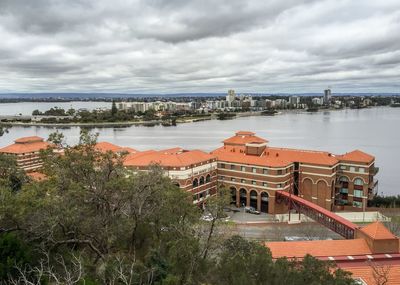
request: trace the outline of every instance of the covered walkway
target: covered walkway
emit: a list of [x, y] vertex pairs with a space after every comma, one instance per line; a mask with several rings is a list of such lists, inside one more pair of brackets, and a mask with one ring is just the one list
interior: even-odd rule
[[289, 210], [294, 209], [299, 213], [303, 214], [309, 217], [315, 221], [321, 224], [342, 236], [347, 239], [353, 239], [355, 236], [355, 232], [358, 226], [340, 216], [321, 207], [315, 204], [290, 193], [285, 191], [276, 191], [276, 203], [280, 204], [283, 203], [288, 205]]

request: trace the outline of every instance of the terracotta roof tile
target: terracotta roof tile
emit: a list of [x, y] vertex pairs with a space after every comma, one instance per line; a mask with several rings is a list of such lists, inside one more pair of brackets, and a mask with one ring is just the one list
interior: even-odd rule
[[15, 141], [15, 143], [13, 144], [0, 149], [0, 153], [18, 154], [25, 153], [36, 152], [46, 148], [52, 144], [49, 143], [44, 141], [43, 138], [37, 137], [24, 137], [26, 138], [21, 138]]
[[273, 167], [284, 167], [289, 165], [294, 162], [332, 166], [339, 162], [334, 156], [327, 152], [291, 149], [267, 147], [260, 156], [250, 155], [246, 154], [244, 146], [231, 146], [227, 145], [219, 148], [211, 152], [216, 155], [219, 160], [231, 162], [250, 164]]
[[[351, 272], [353, 278], [360, 278], [368, 285], [374, 285], [378, 284], [375, 276], [374, 273], [373, 267], [372, 267], [367, 263], [364, 264], [366, 265], [354, 267], [340, 267], [345, 270]], [[387, 266], [388, 270], [389, 270], [386, 277], [387, 277], [387, 283], [385, 284], [392, 285], [399, 285], [400, 283], [400, 264], [393, 264]], [[378, 264], [377, 268], [385, 268], [383, 267], [379, 267], [379, 262], [376, 264]]]
[[360, 230], [367, 235], [376, 240], [396, 239], [396, 236], [387, 229], [381, 222], [377, 221], [361, 228]]
[[31, 136], [27, 137], [23, 137], [15, 140], [14, 142], [17, 143], [24, 143], [37, 142], [44, 141], [44, 139], [38, 136]]
[[224, 161], [273, 167], [282, 167], [287, 166], [294, 162], [326, 166], [333, 166], [342, 160], [354, 162], [371, 163], [374, 159], [374, 157], [361, 151], [357, 150], [351, 152], [344, 155], [336, 155], [323, 151], [319, 151], [283, 148], [271, 147], [267, 146], [260, 156], [248, 155], [246, 153], [245, 145], [253, 142], [256, 143], [265, 143], [267, 141], [254, 135], [254, 133], [250, 132], [240, 131], [234, 136], [225, 140], [224, 143], [225, 145], [213, 151], [212, 153], [218, 156], [219, 159]]
[[264, 244], [271, 250], [273, 258], [287, 257], [290, 258], [301, 258], [308, 254], [317, 257], [351, 256], [371, 254], [372, 253], [367, 243], [364, 239], [355, 239], [351, 240], [329, 240], [307, 241], [279, 242], [268, 242]]
[[46, 179], [47, 177], [46, 175], [40, 172], [30, 172], [26, 174], [28, 175], [28, 176], [35, 181], [40, 181]]
[[255, 133], [246, 131], [238, 131], [240, 132], [236, 132], [235, 136], [229, 138], [223, 141], [224, 144], [227, 145], [244, 145], [248, 143], [267, 143], [268, 141], [262, 138], [255, 136]]
[[124, 166], [147, 166], [153, 163], [158, 164], [162, 166], [169, 167], [181, 167], [188, 166], [210, 160], [215, 158], [215, 156], [199, 150], [192, 150], [188, 151], [180, 148], [175, 148], [171, 149], [157, 151], [151, 151], [143, 152], [136, 154], [132, 154], [127, 156], [124, 162]]
[[354, 150], [354, 151], [347, 153], [343, 155], [337, 155], [338, 159], [345, 161], [356, 162], [368, 163], [368, 164], [374, 161], [375, 157], [368, 154], [359, 150]]
[[101, 152], [105, 152], [109, 151], [116, 152], [123, 152], [125, 151], [129, 153], [138, 152], [135, 149], [127, 147], [123, 147], [107, 142], [98, 142], [95, 146], [96, 149]]

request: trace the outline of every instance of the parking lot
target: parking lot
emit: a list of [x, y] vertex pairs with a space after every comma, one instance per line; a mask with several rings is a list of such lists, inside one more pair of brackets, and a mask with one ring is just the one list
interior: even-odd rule
[[235, 222], [232, 226], [232, 234], [238, 234], [248, 239], [257, 240], [274, 241], [296, 239], [343, 239], [341, 236], [321, 225], [315, 222], [304, 222], [296, 224], [289, 224], [286, 222], [278, 222], [273, 215], [262, 213], [258, 215], [245, 212], [243, 207], [239, 208], [231, 207], [233, 211], [226, 212], [230, 221]]

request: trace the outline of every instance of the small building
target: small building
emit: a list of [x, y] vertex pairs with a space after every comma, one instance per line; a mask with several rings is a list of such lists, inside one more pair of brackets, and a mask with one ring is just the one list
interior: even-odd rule
[[132, 153], [127, 156], [124, 161], [124, 166], [135, 171], [146, 171], [154, 164], [161, 166], [164, 172], [179, 188], [192, 194], [194, 204], [202, 204], [207, 197], [216, 194], [217, 188], [217, 162], [215, 156], [199, 150], [185, 150], [181, 148], [174, 148], [158, 151], [151, 150], [142, 152]]
[[41, 168], [43, 164], [39, 154], [41, 150], [48, 148], [51, 144], [47, 142], [42, 138], [37, 136], [32, 136], [28, 137], [23, 137], [15, 140], [13, 144], [0, 149], [0, 153], [13, 156], [15, 157], [19, 168], [27, 172], [34, 172]]
[[[341, 240], [324, 240], [277, 242], [266, 242], [265, 244], [270, 250], [274, 259], [285, 257], [289, 259], [294, 259], [301, 260], [305, 255], [309, 254], [320, 260], [335, 262], [338, 267], [344, 270], [351, 272], [353, 278], [363, 285], [388, 284], [400, 284], [400, 246], [399, 238], [392, 233], [380, 222], [376, 222], [357, 229], [355, 239]], [[377, 282], [378, 277], [380, 280], [387, 279], [385, 284]]]

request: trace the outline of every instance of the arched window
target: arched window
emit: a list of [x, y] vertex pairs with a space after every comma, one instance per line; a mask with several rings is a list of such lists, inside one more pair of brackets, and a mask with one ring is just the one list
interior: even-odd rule
[[204, 183], [204, 178], [202, 175], [199, 180], [199, 185], [203, 185]]
[[358, 178], [357, 177], [354, 181], [354, 185], [363, 186], [363, 184], [364, 184], [362, 179]]
[[342, 182], [348, 182], [348, 178], [344, 176], [343, 176], [339, 178], [339, 181]]
[[206, 183], [210, 182], [211, 180], [211, 176], [208, 174], [206, 177]]
[[180, 186], [181, 185], [177, 182], [172, 183], [179, 188]]
[[198, 185], [198, 180], [196, 177], [193, 181], [193, 187], [197, 187]]

